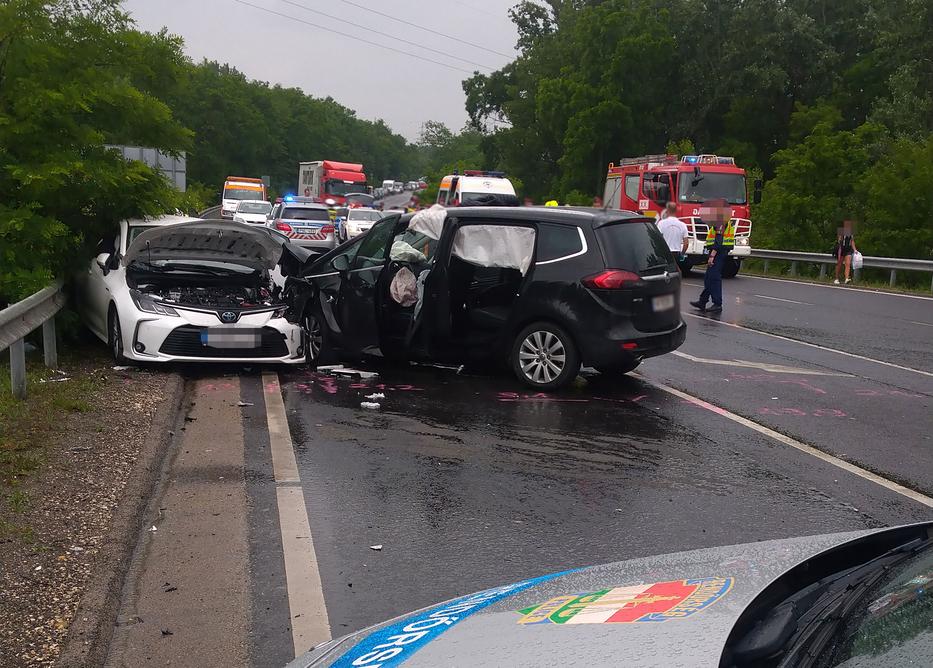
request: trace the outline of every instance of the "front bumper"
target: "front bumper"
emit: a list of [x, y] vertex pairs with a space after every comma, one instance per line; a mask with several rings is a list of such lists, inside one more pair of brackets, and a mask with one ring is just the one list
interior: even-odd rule
[[[272, 312], [241, 314], [238, 323], [222, 324], [215, 313], [176, 309], [179, 316], [166, 316], [136, 311], [131, 314], [120, 314], [124, 354], [130, 360], [141, 362], [206, 362], [298, 364], [305, 361], [304, 350], [305, 342], [302, 327], [283, 318], [272, 318]], [[201, 333], [208, 328], [220, 326], [231, 329], [251, 330], [259, 333], [259, 346], [250, 348], [216, 348], [202, 343]]]

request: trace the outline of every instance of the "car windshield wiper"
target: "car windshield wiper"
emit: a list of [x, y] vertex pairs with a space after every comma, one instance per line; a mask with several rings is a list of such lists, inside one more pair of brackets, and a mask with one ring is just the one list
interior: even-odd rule
[[[918, 551], [928, 548], [933, 540], [919, 538], [895, 548], [867, 562], [821, 579], [789, 597], [773, 608], [768, 615], [738, 642], [733, 649], [733, 657], [737, 666], [775, 665], [781, 668], [813, 665], [847, 619], [866, 595], [889, 573], [891, 568], [914, 556]], [[781, 660], [775, 664], [763, 664], [761, 660], [775, 657], [779, 652]]]

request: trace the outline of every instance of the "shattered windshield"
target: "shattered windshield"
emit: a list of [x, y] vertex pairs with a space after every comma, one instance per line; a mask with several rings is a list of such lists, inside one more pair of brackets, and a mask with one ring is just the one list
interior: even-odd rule
[[711, 199], [725, 199], [729, 204], [738, 205], [743, 205], [747, 203], [746, 185], [744, 176], [738, 174], [716, 173], [701, 172], [697, 177], [692, 173], [684, 173], [680, 174], [678, 185], [679, 201], [691, 203], [701, 203]]

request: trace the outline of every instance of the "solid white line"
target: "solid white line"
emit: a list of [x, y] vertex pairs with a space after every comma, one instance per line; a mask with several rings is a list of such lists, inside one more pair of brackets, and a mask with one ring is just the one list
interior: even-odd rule
[[275, 373], [265, 372], [263, 377], [264, 394], [276, 487], [276, 493], [285, 566], [286, 584], [295, 657], [332, 638], [316, 555], [312, 539], [306, 504], [301, 486], [278, 377]]
[[693, 362], [699, 363], [757, 369], [773, 373], [782, 374], [852, 377], [852, 374], [840, 372], [830, 372], [759, 362], [740, 360], [722, 360], [705, 358], [691, 355], [677, 349], [669, 354], [678, 356]]
[[933, 373], [879, 360], [816, 344], [740, 325], [733, 323], [723, 321], [708, 317], [682, 311], [682, 315], [735, 328], [778, 339], [814, 348], [850, 357], [857, 359], [923, 375], [929, 377], [933, 377]]
[[661, 390], [744, 426], [800, 451], [815, 457], [831, 465], [846, 471], [928, 507], [933, 508], [933, 499], [927, 496], [832, 455], [828, 454], [769, 428], [710, 403], [664, 384], [650, 380], [641, 374], [636, 374], [645, 382]]
[[742, 278], [772, 281], [791, 284], [801, 286], [806, 286], [837, 290], [842, 289], [852, 292], [873, 294], [924, 300], [929, 301], [933, 301], [933, 297], [893, 292], [849, 285], [839, 285], [816, 283], [805, 281], [799, 281], [761, 276], [746, 275], [742, 275]]
[[811, 303], [804, 302], [792, 300], [761, 295], [753, 295], [756, 297], [778, 301], [801, 305], [814, 305]]
[[917, 321], [906, 321], [912, 324], [922, 325], [924, 326], [933, 327], [933, 323], [929, 323]]

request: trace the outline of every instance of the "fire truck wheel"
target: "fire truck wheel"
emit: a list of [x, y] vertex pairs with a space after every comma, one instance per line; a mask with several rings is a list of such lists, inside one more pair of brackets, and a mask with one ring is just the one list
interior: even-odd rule
[[741, 265], [741, 260], [734, 258], [728, 258], [723, 268], [722, 274], [723, 278], [732, 279], [739, 273]]

